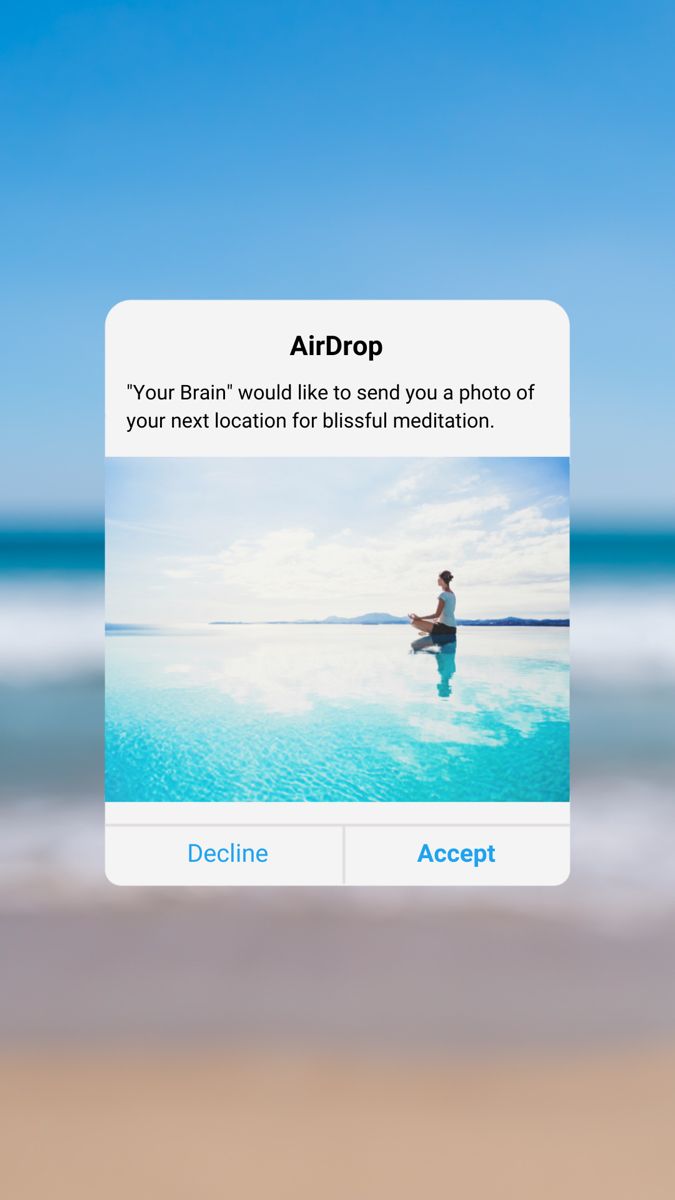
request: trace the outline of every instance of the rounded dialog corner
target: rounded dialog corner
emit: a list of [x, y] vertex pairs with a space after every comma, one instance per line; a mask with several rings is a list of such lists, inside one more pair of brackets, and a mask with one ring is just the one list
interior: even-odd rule
[[566, 331], [569, 335], [571, 324], [571, 319], [569, 314], [562, 304], [555, 300], [551, 299], [543, 299], [541, 303], [554, 310], [558, 316], [564, 323]]
[[110, 331], [111, 326], [118, 318], [117, 314], [119, 314], [121, 310], [125, 310], [131, 306], [137, 305], [138, 301], [129, 299], [124, 299], [114, 303], [108, 310], [105, 317], [104, 326], [106, 334]]
[[104, 876], [108, 884], [117, 888], [121, 888], [127, 886], [119, 878], [115, 877], [108, 864], [107, 861], [104, 866]]
[[565, 873], [559, 878], [555, 880], [552, 886], [557, 887], [561, 887], [568, 883], [570, 879], [571, 875], [571, 860], [567, 865]]

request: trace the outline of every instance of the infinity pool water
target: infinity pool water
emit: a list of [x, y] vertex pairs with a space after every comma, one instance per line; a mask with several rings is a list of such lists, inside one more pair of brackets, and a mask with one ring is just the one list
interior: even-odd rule
[[223, 626], [190, 631], [116, 635], [107, 637], [106, 799], [110, 801], [348, 801], [359, 802], [442, 801], [566, 801], [568, 797], [568, 630], [531, 627], [459, 628], [456, 651], [410, 653], [411, 631], [407, 626]]

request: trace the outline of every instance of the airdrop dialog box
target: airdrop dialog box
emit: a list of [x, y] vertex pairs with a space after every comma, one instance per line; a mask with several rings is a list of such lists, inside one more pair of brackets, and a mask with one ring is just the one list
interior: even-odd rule
[[111, 309], [106, 328], [106, 874], [121, 885], [553, 885], [569, 873], [569, 334], [566, 313], [551, 301], [226, 301], [125, 301]]

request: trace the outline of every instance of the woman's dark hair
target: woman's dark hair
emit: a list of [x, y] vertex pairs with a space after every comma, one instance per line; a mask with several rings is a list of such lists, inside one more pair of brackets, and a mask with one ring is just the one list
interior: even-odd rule
[[450, 583], [454, 577], [451, 571], [445, 570], [439, 573], [439, 577], [443, 580], [445, 584], [449, 586]]

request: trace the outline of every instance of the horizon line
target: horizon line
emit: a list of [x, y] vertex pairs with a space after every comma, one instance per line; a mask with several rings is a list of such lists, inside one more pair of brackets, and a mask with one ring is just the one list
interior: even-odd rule
[[[339, 625], [343, 624], [370, 625], [412, 625], [408, 618], [384, 614], [382, 620], [367, 620], [368, 613], [361, 616], [349, 617], [332, 616], [321, 618], [291, 618], [268, 621], [263, 620], [223, 619], [204, 621], [182, 621], [166, 623], [156, 622], [139, 622], [105, 621], [105, 629], [135, 628], [140, 629], [165, 628], [189, 628], [194, 627], [207, 628], [215, 626], [268, 626], [291, 625]], [[508, 622], [542, 624], [546, 623], [569, 624], [570, 617], [541, 617], [508, 615], [503, 617], [462, 618], [457, 620], [457, 626], [502, 623]]]

